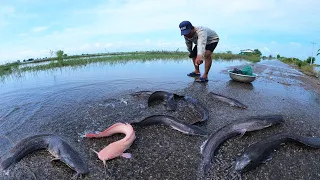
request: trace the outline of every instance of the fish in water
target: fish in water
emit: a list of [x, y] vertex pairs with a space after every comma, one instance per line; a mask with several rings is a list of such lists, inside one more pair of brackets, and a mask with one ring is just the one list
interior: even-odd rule
[[102, 161], [103, 161], [104, 166], [106, 169], [106, 161], [115, 158], [119, 156], [121, 156], [125, 158], [130, 158], [132, 157], [131, 153], [124, 153], [132, 144], [136, 137], [135, 134], [133, 127], [130, 124], [126, 123], [115, 123], [104, 131], [103, 132], [91, 133], [86, 133], [85, 136], [87, 138], [98, 138], [110, 136], [117, 133], [121, 133], [125, 134], [125, 137], [117, 141], [111, 143], [100, 151], [98, 152], [92, 149], [98, 156], [98, 158]]
[[200, 150], [201, 153], [203, 158], [201, 166], [203, 174], [205, 175], [208, 171], [210, 167], [213, 160], [213, 156], [214, 156], [219, 146], [224, 142], [229, 139], [238, 135], [244, 136], [243, 135], [247, 132], [254, 131], [263, 129], [271, 126], [277, 124], [284, 122], [283, 116], [279, 115], [266, 115], [264, 116], [254, 116], [250, 117], [246, 120], [241, 122], [237, 121], [226, 125], [210, 135], [206, 141], [201, 145]]
[[239, 101], [235, 99], [221, 95], [216, 93], [211, 92], [207, 93], [209, 94], [209, 96], [222, 102], [229, 104], [231, 106], [240, 108], [245, 109], [249, 108], [247, 107], [249, 106], [245, 105]]
[[55, 158], [52, 160], [59, 160], [63, 162], [77, 172], [73, 178], [77, 178], [82, 175], [89, 173], [89, 170], [86, 164], [78, 152], [73, 149], [67, 142], [63, 140], [60, 136], [52, 134], [38, 134], [40, 135], [35, 135], [27, 137], [19, 141], [10, 151], [10, 152], [1, 159], [1, 169], [5, 170], [13, 164], [14, 164], [21, 160], [25, 156], [30, 153], [42, 149], [47, 149]]
[[[209, 118], [209, 110], [200, 102], [196, 99], [190, 96], [184, 96], [184, 100], [189, 103], [193, 104], [196, 110], [200, 113], [201, 113], [202, 118], [201, 118], [200, 122], [204, 122], [208, 120]], [[196, 123], [192, 123], [195, 124], [199, 122], [194, 122]]]
[[131, 93], [130, 95], [137, 98], [146, 98], [150, 96], [153, 92], [152, 91], [144, 90], [143, 91], [139, 91]]
[[314, 148], [320, 148], [320, 137], [313, 137], [303, 136], [295, 134], [285, 133], [278, 133], [278, 134], [270, 136], [249, 146], [240, 156], [236, 158], [235, 165], [235, 171], [241, 174], [242, 173], [249, 171], [254, 169], [262, 163], [270, 159], [272, 152], [273, 152], [281, 147], [281, 144], [284, 144], [290, 142], [298, 143]]
[[175, 117], [167, 115], [153, 115], [146, 118], [141, 121], [132, 123], [140, 126], [145, 126], [156, 125], [161, 124], [169, 126], [174, 129], [183, 133], [193, 135], [207, 136], [208, 134], [208, 132], [200, 127], [199, 127], [195, 125], [191, 125], [178, 120]]
[[175, 111], [177, 107], [177, 102], [176, 104], [175, 98], [183, 98], [183, 96], [178, 95], [174, 93], [172, 93], [165, 91], [155, 91], [149, 96], [148, 100], [148, 104], [149, 108], [151, 106], [153, 102], [160, 100], [164, 101], [166, 106], [168, 110], [173, 111]]

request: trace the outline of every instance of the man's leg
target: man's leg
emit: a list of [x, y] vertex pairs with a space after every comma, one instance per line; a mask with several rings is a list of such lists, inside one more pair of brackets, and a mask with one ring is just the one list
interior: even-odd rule
[[203, 75], [202, 76], [203, 79], [208, 79], [208, 74], [210, 70], [212, 63], [212, 54], [216, 47], [218, 43], [219, 42], [217, 42], [207, 45], [205, 49], [206, 49], [205, 54], [205, 70]]
[[196, 57], [194, 57], [192, 58], [194, 67], [195, 67], [195, 71], [193, 71], [197, 74], [200, 74], [199, 66], [195, 64]]
[[[197, 46], [196, 44], [189, 56], [191, 58], [195, 69], [194, 69], [193, 73], [187, 74], [190, 76], [195, 76], [194, 73], [200, 75], [200, 71], [199, 66], [196, 65], [195, 62], [197, 54]], [[191, 74], [193, 75], [190, 75]]]
[[212, 63], [212, 52], [210, 50], [206, 50], [205, 53], [205, 70], [203, 75], [202, 78], [207, 79], [208, 79], [208, 74], [210, 70]]

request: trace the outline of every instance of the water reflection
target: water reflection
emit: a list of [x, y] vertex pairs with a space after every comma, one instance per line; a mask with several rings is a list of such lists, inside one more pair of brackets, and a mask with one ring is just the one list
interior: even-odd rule
[[230, 79], [227, 83], [226, 81], [226, 85], [229, 89], [229, 87], [232, 88], [240, 89], [249, 90], [253, 90], [254, 88], [253, 84], [251, 83], [243, 83], [231, 80]]

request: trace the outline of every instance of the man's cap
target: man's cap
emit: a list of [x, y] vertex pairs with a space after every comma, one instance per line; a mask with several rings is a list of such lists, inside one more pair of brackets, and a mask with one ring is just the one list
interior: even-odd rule
[[181, 36], [184, 35], [186, 35], [190, 33], [192, 26], [192, 24], [188, 21], [182, 21], [179, 25], [179, 27], [181, 31]]

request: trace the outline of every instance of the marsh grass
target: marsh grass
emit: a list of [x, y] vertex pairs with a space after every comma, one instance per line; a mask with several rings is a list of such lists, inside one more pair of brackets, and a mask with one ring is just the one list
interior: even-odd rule
[[0, 65], [0, 76], [5, 75], [11, 74], [12, 73], [17, 70], [18, 70], [19, 65], [20, 64], [16, 62], [14, 63], [9, 63], [4, 65]]
[[[110, 53], [96, 54], [91, 56], [87, 55], [79, 56], [80, 55], [64, 57], [62, 61], [57, 58], [51, 58], [43, 61], [51, 61], [47, 64], [38, 65], [34, 66], [27, 66], [19, 68], [19, 64], [17, 63], [15, 68], [19, 73], [29, 71], [36, 71], [52, 69], [63, 67], [71, 67], [84, 66], [91, 63], [95, 63], [102, 62], [110, 65], [119, 64], [125, 64], [133, 61], [140, 62], [144, 62], [156, 60], [163, 60], [168, 61], [172, 60], [179, 61], [184, 60], [188, 60], [188, 53], [179, 51], [148, 51], [144, 52], [128, 52]], [[227, 53], [214, 53], [212, 57], [213, 59], [232, 60], [237, 59], [241, 59], [253, 62], [257, 62], [260, 61], [260, 57], [251, 55], [243, 55]], [[0, 66], [0, 76], [9, 74], [13, 73], [13, 64], [4, 66]], [[42, 60], [38, 62], [43, 62]]]
[[241, 59], [246, 60], [252, 62], [259, 62], [261, 58], [259, 56], [251, 55], [236, 54], [224, 53], [214, 53], [213, 55], [213, 59], [219, 59], [228, 60]]
[[316, 76], [317, 73], [316, 73], [314, 69], [314, 65], [310, 65], [307, 61], [303, 61], [299, 59], [295, 58], [288, 58], [284, 57], [280, 59], [282, 60], [281, 61], [287, 64], [296, 66], [297, 67], [305, 74], [312, 76]]

